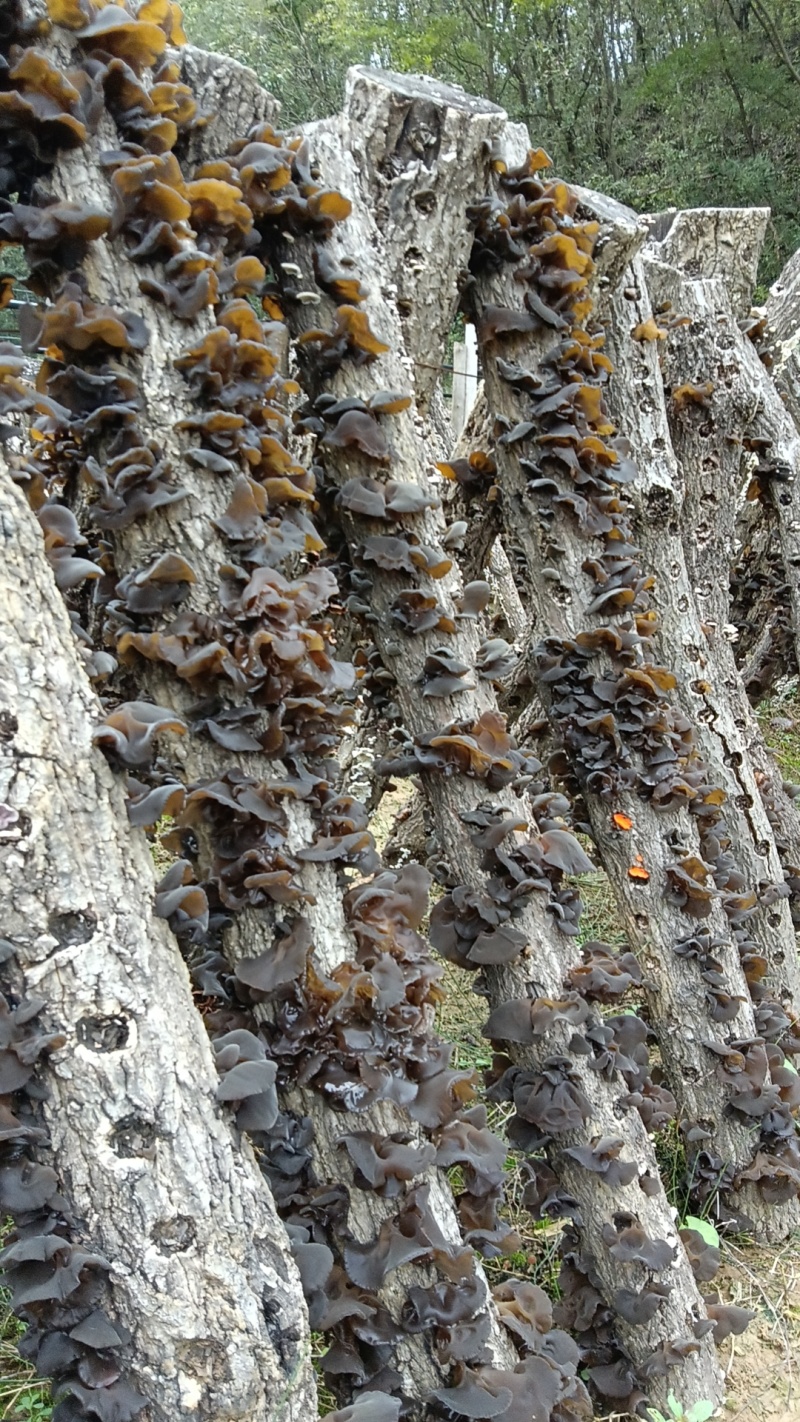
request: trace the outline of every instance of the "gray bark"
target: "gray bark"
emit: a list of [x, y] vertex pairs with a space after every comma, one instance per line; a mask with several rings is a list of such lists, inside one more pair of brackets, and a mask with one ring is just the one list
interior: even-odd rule
[[214, 1099], [218, 1076], [177, 943], [153, 908], [154, 871], [144, 834], [129, 831], [122, 787], [91, 740], [103, 713], [79, 660], [68, 618], [45, 557], [41, 531], [3, 465], [0, 471], [0, 701], [4, 730], [0, 743], [0, 798], [20, 814], [0, 845], [4, 892], [3, 932], [13, 944], [23, 992], [46, 999], [47, 1022], [67, 1039], [49, 1063], [42, 1112], [62, 1189], [82, 1228], [81, 1242], [111, 1260], [111, 1296], [116, 1315], [133, 1334], [129, 1373], [147, 1400], [151, 1422], [187, 1418], [258, 1422], [304, 1422], [317, 1411], [308, 1322], [298, 1274], [268, 1189], [250, 1150]]
[[[727, 1110], [727, 1091], [716, 1077], [711, 1057], [703, 1042], [720, 1038], [691, 965], [675, 956], [674, 946], [691, 932], [692, 922], [670, 898], [668, 874], [678, 859], [703, 855], [694, 818], [679, 809], [657, 810], [651, 803], [616, 786], [612, 805], [581, 783], [594, 838], [615, 893], [620, 913], [647, 976], [649, 1009], [666, 1073], [687, 1117], [707, 1123], [711, 1148], [738, 1173], [751, 1162], [752, 1130]], [[498, 445], [498, 465], [503, 488], [503, 512], [509, 534], [525, 553], [535, 621], [553, 637], [570, 640], [583, 631], [606, 622], [627, 622], [626, 614], [588, 613], [598, 589], [582, 565], [593, 544], [561, 509], [545, 527], [537, 517], [539, 502], [527, 492], [527, 479], [515, 453], [525, 445]], [[483, 349], [486, 387], [490, 408], [513, 424], [528, 417], [528, 408], [498, 373], [496, 354], [536, 371], [554, 341], [550, 334], [508, 337]], [[738, 1012], [726, 1029], [737, 1036], [755, 1035], [753, 1011], [739, 957], [720, 904], [714, 903], [704, 925], [720, 941], [717, 952], [730, 993], [741, 999]], [[609, 267], [621, 275], [620, 259], [609, 265], [608, 251], [635, 256], [639, 241], [632, 214], [624, 210], [621, 219], [615, 210], [604, 220], [602, 203], [597, 206], [602, 229], [597, 243], [602, 259], [593, 279]], [[523, 306], [523, 288], [509, 268], [481, 279], [474, 290], [475, 313], [479, 318], [489, 303], [512, 309]], [[746, 1211], [760, 1230], [784, 1229], [752, 1189], [746, 1188]], [[618, 835], [610, 826], [610, 810], [623, 811], [634, 822], [630, 834]], [[660, 399], [660, 387], [650, 392], [649, 409], [634, 405], [633, 436], [636, 443], [636, 421], [651, 418], [654, 399]], [[650, 873], [645, 883], [630, 876], [635, 854]], [[556, 561], [558, 579], [538, 577], [537, 570]], [[595, 675], [609, 674], [605, 656], [591, 663]], [[689, 612], [685, 597], [676, 604], [681, 616]], [[543, 701], [551, 701], [546, 684], [539, 683]], [[628, 409], [622, 433], [627, 435]]]
[[[188, 463], [185, 453], [194, 440], [176, 427], [180, 419], [202, 411], [173, 362], [177, 355], [196, 344], [216, 323], [211, 307], [191, 322], [177, 323], [165, 306], [140, 292], [139, 277], [150, 272], [128, 260], [123, 237], [93, 242], [82, 268], [91, 298], [142, 314], [151, 334], [142, 358], [130, 362], [144, 404], [138, 420], [147, 437], [157, 441], [179, 473], [187, 497], [109, 536], [119, 577], [143, 568], [163, 552], [177, 553], [188, 559], [196, 576], [181, 607], [214, 616], [219, 608], [219, 568], [230, 560], [230, 548], [211, 522], [223, 516], [233, 490], [226, 479]], [[343, 1181], [351, 1192], [344, 1234], [365, 1242], [374, 1238], [381, 1224], [397, 1215], [398, 1203], [355, 1185], [352, 1163], [336, 1142], [345, 1130], [372, 1130], [382, 1137], [399, 1129], [417, 1144], [425, 1134], [404, 1108], [385, 1103], [341, 1113], [321, 1096], [290, 1085], [280, 1093], [282, 1108], [313, 1119], [312, 1165], [320, 1181]], [[311, 926], [317, 971], [322, 978], [342, 963], [356, 961], [355, 944], [345, 916], [341, 888], [333, 866], [304, 864], [299, 879], [312, 900], [301, 907]], [[291, 768], [256, 752], [234, 753], [199, 735], [189, 734], [172, 751], [171, 764], [188, 786], [212, 780], [235, 768], [266, 782], [285, 779]], [[183, 72], [225, 102], [241, 80], [244, 99], [216, 128], [223, 143], [245, 134], [254, 112], [257, 121], [271, 112], [269, 96], [251, 102], [250, 72], [220, 57], [210, 60], [191, 52]], [[101, 151], [118, 147], [118, 135], [107, 113], [89, 144], [61, 156], [50, 185], [59, 195], [109, 206], [108, 180], [98, 160]], [[403, 1335], [392, 1362], [419, 1415], [424, 1415], [424, 1399], [446, 1374], [428, 1333]], [[231, 966], [265, 952], [275, 936], [275, 913], [248, 908], [236, 914], [225, 936], [224, 952]], [[197, 692], [156, 664], [144, 661], [130, 669], [140, 690], [159, 704], [184, 715], [197, 700]], [[430, 1187], [430, 1211], [451, 1252], [464, 1246], [445, 1172], [434, 1167], [419, 1172], [413, 1185]], [[441, 1276], [426, 1265], [413, 1264], [389, 1274], [379, 1296], [396, 1318], [411, 1283], [429, 1284]], [[283, 802], [288, 823], [287, 848], [291, 852], [310, 846], [317, 830], [309, 805], [289, 796]], [[490, 1309], [489, 1355], [499, 1364], [513, 1364], [517, 1356], [491, 1310], [488, 1286], [480, 1264], [475, 1262], [479, 1280], [477, 1312]], [[53, 42], [62, 64], [69, 60], [70, 38], [55, 30]], [[213, 129], [198, 158], [220, 157]], [[208, 864], [209, 846], [201, 834], [200, 876]], [[273, 1020], [272, 1009], [266, 1005], [254, 1011], [266, 1024]], [[82, 520], [91, 527], [90, 505], [81, 508]]]
[[737, 631], [734, 652], [749, 699], [753, 705], [770, 694], [782, 679], [797, 675], [797, 661], [794, 643], [791, 601], [781, 555], [777, 517], [771, 504], [756, 499], [745, 500], [739, 509], [736, 524], [735, 546], [736, 550], [731, 577], [731, 620]]
[[[353, 204], [352, 216], [330, 239], [335, 252], [355, 255], [372, 326], [391, 351], [357, 370], [345, 362], [325, 387], [340, 398], [355, 395], [365, 399], [380, 388], [413, 388], [414, 373], [404, 349], [403, 317], [383, 277], [391, 231], [381, 226], [381, 212], [391, 210], [385, 191], [375, 220], [374, 169], [392, 172], [403, 164], [390, 129], [383, 121], [394, 77], [351, 70], [344, 116], [311, 126], [308, 131], [325, 178], [347, 192]], [[620, 1086], [587, 1069], [584, 1057], [574, 1057], [575, 1076], [591, 1103], [592, 1114], [584, 1129], [558, 1136], [547, 1149], [564, 1185], [580, 1202], [584, 1242], [608, 1299], [630, 1280], [601, 1243], [601, 1230], [616, 1209], [631, 1209], [652, 1236], [675, 1239], [671, 1212], [662, 1192], [646, 1198], [636, 1181], [610, 1196], [598, 1190], [565, 1149], [619, 1129]], [[426, 656], [443, 641], [441, 632], [397, 639], [388, 614], [393, 598], [409, 579], [383, 573], [370, 563], [372, 628], [385, 665], [397, 682], [396, 695], [408, 736], [417, 739], [455, 719], [469, 723], [498, 705], [491, 681], [480, 681], [451, 696], [430, 698], [419, 695]], [[539, 894], [527, 898], [514, 925], [523, 931], [528, 947], [516, 963], [482, 970], [480, 991], [494, 1008], [511, 998], [560, 997], [566, 973], [580, 959], [574, 941], [553, 929]], [[440, 844], [446, 852], [447, 882], [483, 891], [487, 877], [461, 817], [488, 799], [480, 781], [459, 774], [447, 779], [430, 772], [422, 777]], [[660, 1340], [689, 1333], [703, 1306], [684, 1256], [679, 1251], [668, 1277], [673, 1289], [656, 1319], [644, 1328], [619, 1323], [620, 1336], [636, 1364], [642, 1364]], [[411, 411], [394, 416], [388, 429], [393, 449], [392, 475], [435, 494], [425, 472], [427, 462]], [[495, 111], [490, 108], [462, 129], [471, 157], [458, 163], [460, 209], [484, 191], [488, 178], [483, 140], [487, 126], [496, 124]], [[703, 1345], [687, 1362], [680, 1384], [687, 1398], [720, 1396], [720, 1380], [712, 1348]], [[536, 1070], [569, 1039], [557, 1026], [532, 1047], [504, 1044], [516, 1063]], [[644, 1171], [655, 1173], [653, 1148], [635, 1111], [624, 1116], [626, 1148]], [[324, 448], [327, 470], [340, 485], [360, 472], [372, 476], [374, 468], [355, 452]], [[456, 121], [453, 97], [431, 82], [420, 82], [422, 111], [428, 114], [434, 99], [440, 132], [450, 133]], [[421, 574], [414, 584], [434, 594], [445, 612], [452, 617], [462, 584], [456, 568], [431, 581]], [[478, 625], [463, 621], [446, 640], [447, 649], [472, 669], [482, 637]], [[445, 531], [443, 511], [437, 506], [413, 517], [415, 537], [439, 552]], [[490, 797], [526, 823], [535, 822], [526, 800], [509, 788]], [[370, 522], [343, 513], [342, 522], [353, 557], [357, 557]], [[605, 249], [610, 266], [632, 239], [612, 233]], [[428, 266], [426, 274], [444, 302], [448, 291], [444, 278]], [[660, 1379], [652, 1384], [651, 1397], [663, 1401], [669, 1386]], [[442, 207], [449, 201], [446, 168], [442, 178]], [[439, 166], [432, 165], [431, 183], [438, 194]], [[297, 259], [310, 265], [301, 244]]]
[[[689, 281], [673, 268], [647, 260], [639, 281], [646, 282], [655, 301], [671, 300], [675, 309], [691, 317], [692, 325], [671, 331], [662, 359], [663, 373], [671, 389], [710, 379], [714, 387], [706, 408], [666, 402], [673, 447], [682, 471], [674, 486], [684, 492], [678, 518], [699, 624], [685, 614], [662, 615], [660, 633], [670, 666], [699, 649], [702, 657], [688, 664], [681, 678], [682, 702], [696, 725], [698, 742], [717, 782], [726, 789], [724, 815], [736, 859], [750, 886], [763, 900], [764, 891], [783, 882], [782, 862], [769, 816], [778, 820], [786, 870], [794, 867], [800, 846], [800, 820], [783, 787], [782, 777], [764, 742], [735, 661], [731, 636], [728, 570], [732, 566], [737, 507], [743, 480], [743, 439], [759, 414], [759, 399], [738, 363], [741, 337], [725, 289], [718, 280]], [[783, 899], [760, 908], [752, 921], [753, 935], [769, 962], [768, 982], [791, 1015], [800, 1005], [800, 968], [788, 901]], [[662, 523], [654, 527], [641, 520], [641, 534], [651, 562], [665, 587], [676, 549], [668, 547]]]
[[717, 278], [722, 281], [737, 318], [748, 315], [757, 278], [759, 260], [770, 216], [770, 208], [722, 208], [671, 209], [644, 217], [649, 229], [648, 248], [657, 260], [681, 270], [691, 279]]

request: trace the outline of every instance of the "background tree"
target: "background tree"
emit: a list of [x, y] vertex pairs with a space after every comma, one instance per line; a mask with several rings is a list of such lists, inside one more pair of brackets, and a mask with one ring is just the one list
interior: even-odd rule
[[372, 0], [245, 0], [222, 12], [209, 0], [187, 0], [187, 14], [199, 42], [224, 50], [252, 65], [281, 101], [288, 122], [317, 117], [336, 108], [348, 63], [367, 63], [451, 80], [504, 106], [512, 118], [522, 121], [574, 180], [605, 191], [640, 210], [720, 204], [769, 205], [773, 214], [761, 266], [761, 282], [771, 282], [800, 239], [795, 197], [799, 179], [796, 133], [800, 124], [800, 25], [796, 3], [740, 3], [736, 0], [622, 3], [618, 0], [467, 0], [432, 0], [375, 5]]

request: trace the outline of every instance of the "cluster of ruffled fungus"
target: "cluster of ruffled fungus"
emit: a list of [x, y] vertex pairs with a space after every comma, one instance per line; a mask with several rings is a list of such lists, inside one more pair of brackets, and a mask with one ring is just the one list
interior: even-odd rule
[[[24, 347], [43, 356], [33, 384], [14, 350], [0, 351], [0, 401], [5, 433], [32, 430], [12, 468], [38, 514], [47, 553], [108, 712], [95, 741], [126, 781], [131, 824], [151, 830], [170, 816], [161, 844], [176, 857], [159, 884], [155, 908], [180, 940], [215, 1052], [219, 1102], [254, 1143], [294, 1248], [313, 1328], [326, 1336], [325, 1377], [344, 1405], [336, 1420], [588, 1418], [592, 1391], [632, 1410], [677, 1388], [691, 1400], [721, 1393], [712, 1344], [748, 1321], [697, 1287], [712, 1280], [720, 1259], [693, 1230], [677, 1231], [650, 1137], [679, 1116], [695, 1199], [725, 1220], [756, 1219], [800, 1196], [796, 1077], [784, 1061], [800, 1049], [794, 1020], [768, 987], [769, 965], [750, 929], [758, 898], [732, 851], [724, 800], [654, 649], [653, 577], [640, 563], [626, 490], [637, 468], [603, 401], [612, 366], [592, 317], [592, 292], [607, 235], [564, 182], [546, 180], [541, 150], [514, 167], [486, 147], [476, 192], [495, 174], [495, 191], [471, 207], [472, 255], [461, 301], [478, 326], [496, 447], [438, 465], [468, 498], [490, 499], [512, 540], [542, 638], [532, 665], [558, 747], [548, 766], [510, 731], [497, 700], [518, 653], [486, 624], [490, 583], [458, 574], [464, 521], [446, 524], [440, 482], [428, 476], [403, 345], [403, 310], [386, 295], [379, 230], [364, 194], [328, 187], [308, 143], [260, 121], [221, 151], [180, 59], [181, 11], [169, 0], [124, 5], [48, 0], [49, 21], [27, 27], [17, 7], [0, 92], [6, 194], [0, 242], [23, 247], [35, 298], [19, 320]], [[451, 1067], [452, 1048], [431, 1029], [444, 971], [430, 951], [467, 972], [487, 1003], [488, 1099], [504, 1105], [509, 1142], [524, 1159], [525, 1204], [533, 1219], [564, 1220], [560, 1303], [554, 1312], [539, 1289], [510, 1276], [490, 1291], [477, 1257], [502, 1258], [520, 1245], [502, 1212], [505, 1144], [490, 1131], [474, 1073]], [[442, 854], [435, 867], [442, 891], [423, 934], [432, 875], [418, 865], [384, 869], [364, 807], [341, 786], [335, 757], [358, 697], [368, 694], [395, 723], [381, 774], [416, 777], [428, 796]], [[593, 868], [578, 833], [591, 836], [615, 885], [635, 952], [577, 941], [581, 906], [572, 878]], [[79, 1321], [62, 1355], [89, 1388], [109, 1342]], [[707, 412], [713, 389], [689, 380], [672, 391], [675, 413]], [[633, 328], [635, 343], [663, 343], [684, 319], [664, 311]], [[353, 661], [337, 656], [337, 620], [344, 612], [364, 630]], [[27, 1204], [5, 1260], [29, 1271]], [[440, 124], [458, 98], [429, 86], [425, 122]], [[43, 1312], [42, 1368], [67, 1325]], [[68, 1416], [104, 1416], [74, 1387]], [[459, 1180], [453, 1210], [445, 1172]], [[288, 375], [292, 338], [300, 377]], [[134, 1415], [125, 1393], [114, 1416]]]
[[[41, 998], [21, 998], [14, 1006], [0, 993], [0, 1019], [3, 1025], [2, 1078], [2, 1163], [0, 1167], [0, 1197], [4, 1214], [16, 1220], [15, 1233], [0, 1255], [0, 1262], [11, 1293], [11, 1305], [28, 1323], [21, 1350], [50, 1379], [61, 1399], [56, 1410], [59, 1420], [89, 1416], [101, 1419], [133, 1419], [147, 1402], [123, 1377], [125, 1346], [131, 1342], [129, 1331], [109, 1317], [106, 1278], [112, 1262], [81, 1242], [82, 1231], [62, 1193], [57, 1173], [49, 1166], [36, 1162], [36, 1146], [46, 1138], [36, 1119], [36, 1103], [41, 1091], [37, 1067], [64, 1044], [64, 1036], [44, 1029], [39, 1021], [47, 1003]], [[14, 946], [4, 940], [4, 963], [13, 959]], [[81, 942], [81, 925], [71, 925], [74, 941]], [[69, 934], [70, 925], [52, 927]]]
[[[346, 719], [354, 672], [335, 658], [329, 611], [338, 591], [330, 569], [312, 565], [325, 546], [313, 521], [315, 478], [288, 449], [288, 401], [296, 390], [281, 371], [281, 306], [265, 275], [274, 258], [258, 225], [325, 236], [350, 204], [312, 179], [304, 146], [260, 125], [229, 153], [205, 162], [186, 179], [173, 149], [181, 128], [202, 122], [185, 87], [171, 97], [178, 133], [149, 118], [177, 77], [158, 68], [153, 27], [171, 28], [171, 9], [151, 21], [108, 7], [74, 29], [118, 131], [118, 151], [90, 139], [83, 160], [98, 188], [111, 194], [112, 219], [81, 231], [82, 248], [52, 247], [37, 267], [36, 290], [49, 304], [26, 315], [22, 332], [28, 347], [47, 346], [34, 393], [12, 369], [8, 396], [17, 413], [38, 415], [36, 441], [15, 466], [39, 512], [56, 572], [102, 646], [94, 655], [119, 664], [118, 689], [96, 742], [128, 778], [130, 819], [145, 828], [169, 812], [175, 823], [166, 843], [181, 855], [160, 884], [155, 906], [185, 946], [217, 1052], [220, 1103], [229, 1103], [259, 1149], [306, 1273], [313, 1324], [336, 1340], [325, 1361], [337, 1390], [389, 1388], [413, 1408], [412, 1380], [429, 1391], [465, 1359], [499, 1366], [517, 1358], [490, 1315], [486, 1283], [462, 1240], [490, 1256], [516, 1246], [516, 1238], [498, 1218], [503, 1152], [475, 1107], [473, 1074], [449, 1067], [450, 1048], [430, 1031], [440, 974], [417, 930], [427, 902], [427, 875], [382, 873], [362, 807], [334, 789], [331, 757]], [[366, 407], [322, 412], [331, 442], [367, 441], [378, 418], [403, 408], [407, 397], [383, 390]], [[195, 326], [170, 361], [168, 416], [153, 408], [152, 379], [162, 307]], [[381, 349], [359, 309], [342, 307], [334, 342], [361, 362]], [[134, 312], [115, 307], [103, 279], [106, 242], [135, 275], [122, 283]], [[458, 1165], [464, 1178], [463, 1237], [443, 1203], [442, 1173]], [[549, 1365], [560, 1397], [584, 1395], [568, 1351]], [[203, 541], [181, 539], [170, 509], [202, 508]], [[397, 484], [387, 491], [387, 518], [414, 507], [415, 490]], [[27, 243], [27, 229], [12, 206], [8, 239]], [[159, 754], [164, 730], [182, 736], [176, 757]], [[344, 281], [321, 256], [320, 279], [333, 291]], [[348, 1134], [342, 1113], [356, 1111], [361, 1130]], [[435, 1318], [438, 1352], [432, 1357], [425, 1341]], [[143, 275], [155, 260], [171, 283]], [[406, 1318], [399, 1304], [407, 1291], [417, 1302]], [[361, 1238], [364, 1217], [374, 1220], [375, 1237]], [[348, 868], [362, 881], [343, 896]], [[246, 297], [261, 293], [265, 321]], [[65, 252], [80, 270], [57, 267]], [[354, 1212], [359, 1195], [377, 1202]], [[307, 1116], [309, 1086], [319, 1102]]]
[[[529, 1155], [532, 1182], [527, 1199], [540, 1216], [576, 1215], [594, 1241], [597, 1182], [623, 1196], [617, 1208], [645, 1227], [673, 1235], [669, 1214], [644, 1130], [627, 1119], [625, 1140], [617, 1134], [619, 1102], [655, 1131], [676, 1108], [671, 1093], [648, 1076], [645, 1023], [625, 1015], [606, 1023], [576, 991], [565, 992], [565, 974], [582, 972], [580, 955], [573, 945], [579, 910], [577, 895], [564, 879], [591, 866], [569, 826], [570, 801], [550, 788], [534, 755], [517, 747], [496, 710], [493, 685], [512, 665], [508, 647], [484, 640], [475, 622], [486, 606], [489, 588], [482, 582], [458, 588], [436, 491], [428, 485], [410, 417], [400, 409], [387, 437], [332, 442], [327, 433], [323, 402], [335, 394], [340, 409], [369, 410], [382, 379], [394, 384], [403, 366], [389, 354], [358, 377], [346, 361], [336, 370], [308, 349], [322, 343], [320, 326], [301, 345], [304, 383], [312, 398], [299, 414], [300, 427], [315, 431], [328, 482], [318, 482], [348, 541], [339, 558], [349, 563], [350, 609], [365, 616], [403, 722], [399, 746], [382, 763], [387, 773], [419, 775], [428, 789], [446, 853], [445, 894], [431, 914], [431, 940], [441, 954], [478, 975], [477, 986], [494, 1008], [485, 1030], [499, 1048], [491, 1094], [516, 1106], [509, 1137]], [[598, 1386], [615, 1369], [615, 1397], [635, 1401], [639, 1388], [682, 1358], [706, 1367], [708, 1325], [700, 1298], [684, 1275], [660, 1283], [656, 1298], [635, 1321], [614, 1308], [621, 1280], [611, 1281], [619, 1260], [597, 1253], [582, 1259], [598, 1284], [595, 1333], [585, 1329], [583, 1357], [596, 1367]], [[391, 534], [384, 533], [398, 475], [418, 490]], [[388, 338], [393, 313], [361, 270], [375, 328]], [[597, 946], [608, 984], [617, 970], [625, 987], [642, 977], [616, 968], [612, 950]], [[316, 263], [311, 246], [295, 245], [293, 261], [309, 282]], [[477, 460], [447, 469], [456, 479], [495, 473]], [[680, 1257], [678, 1239], [659, 1256], [662, 1270]], [[359, 211], [361, 252], [374, 239]], [[387, 461], [392, 482], [380, 482], [374, 464]], [[635, 1131], [635, 1161], [619, 1158]], [[304, 336], [308, 326], [300, 309], [293, 324]], [[465, 1406], [482, 1406], [474, 1390]], [[645, 673], [645, 692], [657, 684]], [[481, 1388], [481, 1369], [470, 1382]], [[445, 719], [435, 703], [445, 699]], [[640, 693], [634, 674], [630, 694]], [[632, 1277], [628, 1292], [642, 1288]]]
[[[703, 919], [712, 930], [695, 960], [705, 987], [705, 1008], [695, 999], [683, 1031], [677, 1002], [662, 1000], [659, 981], [644, 984], [665, 1067], [703, 1129], [693, 1133], [696, 1181], [751, 1168], [751, 1144], [728, 1079], [716, 1102], [705, 1086], [696, 1094], [692, 1083], [706, 1080], [720, 1025], [747, 1049], [761, 1033], [785, 1051], [797, 1050], [791, 1020], [770, 995], [749, 927], [759, 886], [748, 884], [729, 849], [723, 793], [697, 752], [690, 721], [669, 701], [676, 677], [653, 662], [652, 643], [657, 625], [649, 578], [639, 564], [625, 491], [636, 472], [603, 403], [603, 387], [611, 373], [600, 333], [588, 334], [593, 248], [599, 228], [562, 184], [539, 178], [544, 156], [538, 153], [517, 169], [499, 175], [500, 194], [475, 208], [476, 240], [469, 300], [484, 340], [488, 398], [496, 414], [498, 467], [503, 478], [503, 510], [528, 563], [539, 626], [563, 626], [562, 636], [545, 638], [535, 654], [535, 676], [563, 748], [552, 767], [579, 789], [591, 829], [620, 898], [634, 941], [647, 945], [648, 978], [666, 981], [662, 967], [676, 953], [686, 964], [688, 922]], [[778, 1123], [770, 1113], [765, 1089], [763, 1124], [767, 1156], [793, 1162], [795, 1127], [789, 1106]], [[558, 316], [523, 329], [498, 313], [501, 293], [531, 313], [530, 290]], [[504, 330], [531, 330], [510, 348]], [[553, 575], [536, 579], [534, 569], [544, 561]], [[556, 323], [563, 334], [555, 343], [551, 332]]]

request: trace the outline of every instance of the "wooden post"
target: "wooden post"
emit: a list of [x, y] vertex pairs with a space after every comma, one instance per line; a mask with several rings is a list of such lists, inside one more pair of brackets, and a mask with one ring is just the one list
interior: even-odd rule
[[465, 341], [454, 343], [454, 369], [452, 403], [452, 418], [454, 437], [458, 438], [465, 426], [476, 397], [478, 380], [478, 365], [476, 332], [473, 325], [468, 324], [465, 329]]

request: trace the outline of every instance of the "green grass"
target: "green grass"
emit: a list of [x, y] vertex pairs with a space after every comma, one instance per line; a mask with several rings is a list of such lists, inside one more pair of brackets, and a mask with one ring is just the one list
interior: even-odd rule
[[[757, 716], [764, 739], [775, 757], [785, 779], [800, 784], [800, 695], [795, 684], [788, 691], [765, 700], [757, 708]], [[795, 722], [789, 727], [786, 722]]]
[[8, 1422], [46, 1422], [52, 1412], [49, 1383], [37, 1380], [34, 1368], [19, 1355], [18, 1342], [25, 1329], [11, 1311], [7, 1292], [3, 1290], [0, 1294], [0, 1417]]

